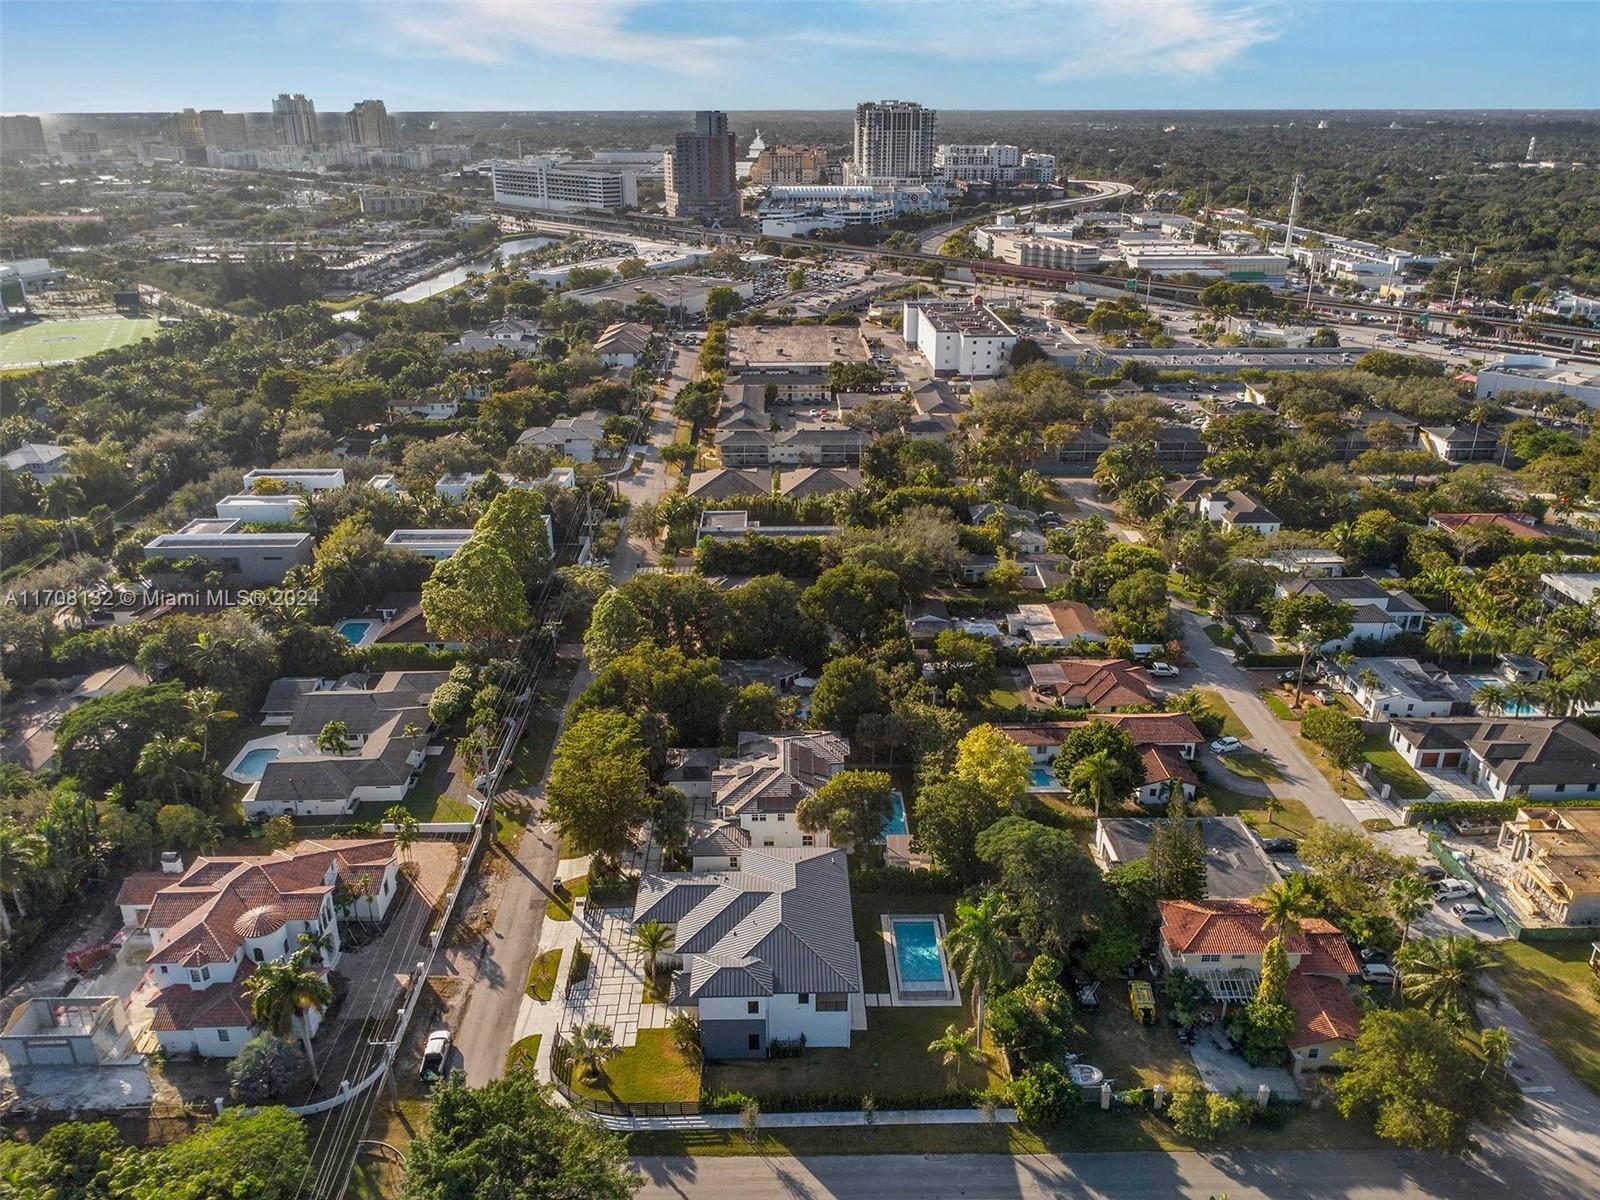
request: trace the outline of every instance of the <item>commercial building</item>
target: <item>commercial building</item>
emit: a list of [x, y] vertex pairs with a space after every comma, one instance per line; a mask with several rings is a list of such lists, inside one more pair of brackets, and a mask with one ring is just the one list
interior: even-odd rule
[[1522, 914], [1559, 925], [1600, 926], [1600, 809], [1563, 809], [1520, 809], [1513, 820], [1503, 823], [1499, 837], [1500, 848], [1509, 850], [1513, 864], [1506, 893]]
[[992, 143], [987, 145], [971, 144], [941, 144], [935, 148], [934, 170], [946, 180], [1008, 184], [1019, 182], [1054, 183], [1056, 178], [1056, 161], [1053, 155], [1030, 152], [1025, 154], [1015, 145]]
[[25, 157], [45, 154], [47, 150], [41, 119], [37, 116], [19, 114], [0, 117], [0, 152], [12, 157]]
[[[771, 326], [745, 325], [728, 329], [728, 357], [730, 372], [739, 376], [737, 383], [751, 383], [753, 374], [796, 376], [823, 375], [831, 363], [866, 363], [871, 353], [859, 328], [851, 326]], [[763, 385], [774, 380], [761, 379]]]
[[205, 130], [198, 112], [192, 108], [187, 108], [168, 117], [164, 124], [164, 137], [169, 144], [177, 147], [203, 149], [206, 145]]
[[1006, 368], [1018, 336], [984, 304], [980, 295], [970, 300], [905, 303], [902, 314], [902, 332], [906, 345], [921, 352], [935, 376], [993, 377]]
[[692, 317], [704, 314], [709, 295], [715, 289], [726, 288], [743, 300], [750, 300], [754, 294], [753, 281], [703, 275], [670, 274], [658, 276], [643, 276], [627, 280], [619, 280], [589, 288], [568, 292], [565, 297], [591, 306], [610, 300], [627, 306], [649, 299], [670, 314]]
[[228, 113], [218, 109], [207, 109], [198, 112], [206, 146], [222, 149], [237, 149], [248, 145], [248, 131], [244, 113]]
[[1550, 717], [1397, 719], [1390, 726], [1390, 742], [1411, 766], [1424, 770], [1455, 772], [1485, 787], [1499, 801], [1519, 792], [1537, 801], [1593, 797], [1600, 793], [1600, 739], [1572, 720]]
[[370, 99], [357, 102], [346, 116], [346, 128], [348, 140], [353, 144], [373, 149], [395, 149], [399, 147], [398, 124], [388, 113], [382, 100]]
[[1290, 261], [1286, 256], [1275, 254], [1237, 254], [1222, 252], [1206, 246], [1174, 241], [1132, 241], [1125, 238], [1119, 244], [1123, 260], [1131, 270], [1155, 276], [1194, 275], [1200, 278], [1259, 283], [1279, 288], [1285, 284]]
[[764, 236], [797, 237], [820, 231], [886, 223], [904, 214], [940, 211], [948, 207], [942, 185], [881, 181], [843, 184], [781, 185], [770, 188], [757, 210]]
[[913, 102], [885, 100], [857, 104], [853, 135], [853, 156], [846, 179], [875, 180], [923, 180], [935, 175], [935, 156], [937, 141], [937, 112]]
[[[314, 963], [319, 972], [331, 971], [342, 959], [342, 921], [351, 918], [381, 922], [399, 889], [399, 860], [392, 838], [308, 841], [261, 856], [200, 857], [185, 871], [177, 861], [177, 873], [143, 872], [127, 877], [116, 896], [131, 941], [149, 942], [147, 978], [157, 991], [151, 1002], [151, 1031], [165, 1053], [233, 1058], [252, 1036], [254, 1023], [246, 982], [261, 963], [281, 961], [298, 952], [302, 934], [318, 940]], [[295, 1033], [313, 1037], [322, 1019], [317, 1009], [309, 1007], [293, 1019]]]
[[78, 164], [92, 162], [100, 156], [101, 149], [99, 135], [94, 132], [74, 128], [62, 132], [58, 138], [61, 159], [70, 164]]
[[282, 93], [272, 101], [273, 126], [279, 145], [315, 150], [319, 142], [318, 118], [313, 102], [302, 93]]
[[820, 146], [799, 147], [782, 146], [763, 149], [753, 160], [749, 177], [750, 184], [760, 186], [785, 185], [812, 185], [826, 183], [829, 160], [827, 150]]
[[663, 921], [674, 929], [674, 942], [665, 962], [676, 971], [670, 1004], [697, 1011], [703, 1055], [708, 1059], [765, 1058], [774, 1042], [787, 1042], [811, 1048], [849, 1048], [853, 1026], [866, 1027], [859, 949], [854, 935], [846, 854], [841, 849], [744, 849], [735, 868], [719, 871], [644, 874], [631, 917], [634, 924]]
[[1503, 357], [1479, 369], [1476, 377], [1475, 396], [1491, 400], [1498, 394], [1510, 392], [1532, 392], [1568, 396], [1591, 408], [1600, 407], [1600, 371], [1562, 362], [1552, 357], [1541, 355], [1517, 355]]
[[143, 547], [143, 559], [175, 564], [187, 559], [198, 559], [213, 564], [223, 576], [225, 583], [252, 586], [281, 583], [290, 567], [309, 564], [312, 560], [313, 537], [308, 533], [239, 533], [240, 520], [202, 518], [190, 522], [175, 532], [158, 535]]
[[516, 207], [552, 211], [583, 209], [606, 210], [637, 205], [637, 170], [631, 166], [549, 155], [494, 161], [490, 168], [495, 202]]
[[996, 227], [987, 231], [987, 249], [1003, 261], [1017, 265], [1060, 270], [1095, 271], [1101, 266], [1102, 250], [1096, 243], [1033, 233], [1025, 227], [1010, 228]]
[[665, 189], [667, 214], [674, 217], [691, 217], [712, 224], [738, 220], [740, 199], [735, 133], [729, 128], [726, 113], [707, 109], [696, 113], [694, 130], [676, 133], [672, 149], [665, 158]]
[[421, 214], [428, 199], [420, 193], [365, 190], [360, 193], [360, 208], [363, 215], [402, 216], [413, 216]]

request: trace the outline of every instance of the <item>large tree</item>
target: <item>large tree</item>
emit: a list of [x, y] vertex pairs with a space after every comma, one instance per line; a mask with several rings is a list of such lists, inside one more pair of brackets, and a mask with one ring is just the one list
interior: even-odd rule
[[812, 721], [816, 726], [854, 736], [863, 716], [885, 711], [887, 704], [884, 694], [882, 675], [878, 668], [863, 659], [851, 656], [844, 656], [830, 660], [823, 668], [812, 698]]
[[441, 641], [483, 646], [507, 642], [519, 636], [529, 625], [530, 613], [522, 578], [513, 559], [504, 549], [487, 540], [472, 537], [457, 553], [437, 564], [423, 585], [421, 602], [428, 627]]
[[972, 728], [958, 743], [953, 774], [978, 786], [999, 807], [1016, 810], [1020, 806], [1030, 782], [1030, 760], [1026, 750], [993, 724], [980, 724]]
[[313, 1073], [318, 1073], [307, 1014], [313, 1010], [321, 1012], [333, 1003], [334, 993], [323, 972], [310, 965], [311, 952], [303, 948], [286, 959], [261, 963], [243, 983], [250, 1000], [252, 1023], [264, 1031], [280, 1037], [299, 1034]]
[[988, 827], [977, 838], [978, 857], [997, 873], [999, 888], [1017, 914], [1017, 932], [1030, 946], [1063, 955], [1076, 935], [1087, 927], [1105, 898], [1102, 879], [1087, 851], [1069, 832], [1016, 816], [1008, 816]]
[[597, 710], [583, 714], [569, 724], [557, 744], [551, 766], [547, 794], [548, 812], [578, 854], [594, 854], [605, 867], [618, 861], [645, 816], [643, 793], [647, 778], [645, 764], [646, 749], [636, 720], [612, 710]]
[[967, 989], [975, 1007], [977, 1044], [982, 1045], [986, 995], [1007, 981], [1010, 973], [1009, 940], [1006, 927], [1010, 917], [1001, 893], [991, 890], [978, 898], [957, 900], [954, 920], [945, 935], [944, 944], [951, 966], [961, 986]]
[[603, 593], [594, 604], [583, 642], [585, 655], [592, 669], [600, 670], [620, 655], [632, 649], [645, 634], [643, 623], [637, 608], [627, 594], [616, 588]]
[[1295, 707], [1300, 705], [1305, 671], [1310, 655], [1326, 644], [1343, 638], [1350, 633], [1354, 611], [1350, 605], [1315, 592], [1283, 597], [1273, 605], [1269, 627], [1274, 636], [1299, 650], [1301, 658], [1296, 680]]
[[802, 595], [802, 610], [821, 623], [832, 628], [854, 646], [863, 646], [887, 635], [899, 619], [900, 580], [893, 572], [879, 567], [844, 562], [823, 572]]
[[979, 879], [982, 864], [977, 856], [977, 839], [982, 832], [1005, 815], [1006, 809], [983, 787], [971, 779], [953, 776], [925, 783], [918, 792], [914, 806], [916, 841], [931, 857], [935, 865], [951, 874], [964, 886]]
[[480, 539], [506, 552], [526, 589], [534, 589], [543, 584], [551, 569], [551, 551], [545, 525], [545, 503], [539, 492], [529, 489], [509, 489], [496, 496], [474, 526], [474, 540]]
[[800, 828], [811, 833], [826, 832], [834, 845], [846, 845], [859, 853], [882, 833], [892, 814], [892, 781], [888, 773], [873, 771], [843, 771], [834, 775], [813, 793], [802, 798], [797, 809], [796, 818]]
[[251, 1200], [292, 1200], [301, 1193], [311, 1166], [304, 1122], [284, 1107], [229, 1108], [214, 1121], [188, 1137], [163, 1148], [124, 1158], [114, 1177], [112, 1195], [129, 1200], [206, 1200], [249, 1196]]
[[517, 1070], [480, 1088], [468, 1088], [458, 1080], [447, 1081], [435, 1091], [426, 1132], [410, 1144], [402, 1200], [525, 1200], [628, 1200], [643, 1182], [629, 1164], [625, 1139], [607, 1131], [597, 1122], [553, 1100], [549, 1086], [541, 1086], [531, 1071]]
[[184, 701], [186, 688], [177, 682], [131, 688], [85, 701], [62, 718], [55, 735], [61, 773], [74, 776], [88, 790], [96, 794], [135, 776], [140, 754], [147, 742], [160, 735], [179, 736], [187, 730], [191, 719]]
[[1095, 755], [1103, 755], [1108, 768], [1103, 794], [1113, 796], [1119, 801], [1128, 798], [1146, 782], [1143, 757], [1126, 731], [1113, 722], [1095, 719], [1069, 733], [1054, 762], [1057, 779], [1070, 790], [1074, 790], [1072, 775], [1079, 763]]
[[1202, 835], [1197, 824], [1189, 815], [1181, 786], [1173, 792], [1166, 815], [1153, 832], [1148, 860], [1155, 879], [1157, 895], [1162, 899], [1200, 900], [1205, 897], [1207, 886], [1205, 852]]
[[1397, 955], [1396, 964], [1402, 980], [1402, 993], [1407, 1001], [1455, 1024], [1464, 1025], [1470, 1022], [1478, 1004], [1498, 1004], [1498, 996], [1485, 983], [1483, 978], [1491, 963], [1481, 944], [1475, 938], [1448, 935], [1441, 938], [1422, 938], [1406, 943]]

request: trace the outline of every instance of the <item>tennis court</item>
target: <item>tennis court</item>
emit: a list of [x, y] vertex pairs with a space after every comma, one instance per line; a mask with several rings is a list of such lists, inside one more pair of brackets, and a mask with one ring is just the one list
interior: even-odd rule
[[73, 361], [147, 337], [155, 333], [159, 327], [156, 319], [115, 317], [101, 319], [45, 321], [0, 333], [0, 370], [32, 367]]

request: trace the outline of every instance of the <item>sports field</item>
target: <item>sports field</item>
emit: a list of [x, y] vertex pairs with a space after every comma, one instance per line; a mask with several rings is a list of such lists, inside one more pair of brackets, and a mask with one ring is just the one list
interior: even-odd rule
[[150, 336], [158, 330], [158, 322], [152, 318], [117, 318], [47, 321], [0, 333], [0, 371], [73, 361]]

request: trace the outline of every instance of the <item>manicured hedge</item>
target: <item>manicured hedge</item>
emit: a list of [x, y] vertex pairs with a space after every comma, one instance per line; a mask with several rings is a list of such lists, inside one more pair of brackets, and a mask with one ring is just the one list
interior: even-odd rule
[[1484, 801], [1450, 800], [1442, 801], [1416, 801], [1407, 806], [1408, 819], [1413, 823], [1432, 820], [1446, 820], [1460, 818], [1508, 820], [1521, 808], [1600, 808], [1600, 797], [1562, 800], [1530, 800]]
[[941, 869], [922, 869], [903, 866], [864, 867], [851, 872], [851, 888], [858, 893], [918, 893], [937, 894], [958, 892], [961, 887], [951, 875]]

